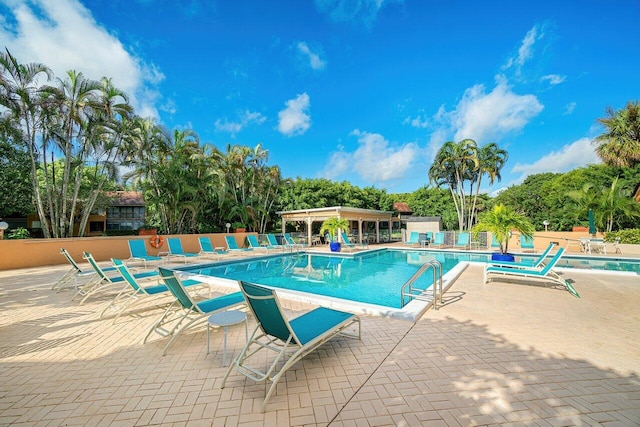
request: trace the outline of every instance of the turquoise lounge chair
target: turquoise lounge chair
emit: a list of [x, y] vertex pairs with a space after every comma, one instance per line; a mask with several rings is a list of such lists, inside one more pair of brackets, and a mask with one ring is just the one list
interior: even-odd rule
[[357, 244], [351, 243], [349, 238], [347, 234], [346, 233], [342, 231], [341, 234], [342, 244], [342, 248], [349, 250], [356, 250], [358, 246], [362, 249], [364, 249], [368, 247], [368, 243], [364, 242], [361, 244]]
[[520, 235], [520, 247], [522, 251], [528, 250], [527, 251], [535, 252], [535, 246], [533, 238], [527, 237], [523, 235]]
[[[360, 320], [358, 316], [350, 313], [322, 307], [317, 308], [290, 321], [284, 316], [275, 290], [254, 284], [239, 282], [240, 288], [254, 317], [257, 321], [257, 325], [249, 340], [239, 355], [230, 366], [222, 382], [223, 389], [230, 374], [234, 368], [241, 374], [257, 382], [272, 381], [263, 402], [263, 411], [278, 382], [288, 369], [294, 365], [306, 355], [339, 334], [361, 339]], [[252, 357], [262, 350], [270, 350], [276, 354], [273, 361], [267, 367], [262, 355]], [[357, 324], [357, 333], [347, 333], [344, 329]], [[254, 362], [259, 364], [260, 368], [249, 366]]]
[[493, 260], [488, 263], [494, 266], [500, 266], [516, 268], [538, 268], [543, 264], [545, 259], [553, 248], [555, 244], [551, 243], [548, 246], [539, 257], [532, 261], [511, 262], [507, 261], [495, 261]]
[[561, 278], [557, 273], [553, 271], [553, 267], [557, 264], [564, 252], [564, 248], [560, 248], [546, 266], [542, 269], [532, 268], [514, 268], [498, 266], [494, 266], [486, 265], [484, 272], [484, 283], [486, 284], [491, 276], [497, 276], [501, 275], [506, 278], [525, 279], [535, 279], [555, 283], [561, 285], [574, 296], [579, 297], [579, 295], [570, 283]]
[[280, 249], [280, 248], [270, 245], [264, 245], [264, 246], [260, 244], [256, 235], [249, 234], [248, 236], [247, 234], [247, 239], [250, 248], [256, 250], [254, 249], [262, 250], [268, 252], [269, 250]]
[[[96, 274], [95, 270], [82, 270], [71, 256], [65, 248], [61, 248], [59, 253], [63, 254], [72, 267], [50, 288], [58, 292], [68, 287], [73, 287], [76, 292], [77, 292], [79, 285], [79, 279], [86, 279]], [[104, 271], [113, 271], [114, 267], [101, 268]], [[69, 284], [73, 281], [73, 285]]]
[[458, 237], [457, 241], [453, 246], [454, 248], [465, 249], [470, 249], [470, 233], [468, 232], [460, 232], [459, 234], [458, 232]]
[[414, 231], [410, 233], [410, 236], [404, 244], [407, 245], [419, 245], [420, 242], [419, 241], [420, 233]]
[[436, 246], [441, 247], [445, 246], [445, 233], [443, 232], [436, 232], [433, 241], [430, 242], [430, 247], [434, 247]]
[[[201, 301], [195, 301], [185, 288], [181, 280], [175, 275], [173, 271], [160, 267], [159, 270], [160, 276], [169, 290], [174, 295], [175, 300], [166, 310], [157, 322], [154, 323], [144, 340], [145, 344], [154, 332], [162, 336], [171, 336], [171, 338], [164, 348], [162, 354], [164, 356], [169, 348], [182, 332], [199, 322], [204, 321], [213, 313], [224, 311], [245, 304], [245, 300], [241, 292], [232, 293]], [[167, 329], [168, 323], [175, 323], [171, 328]]]
[[132, 262], [139, 261], [143, 261], [145, 270], [147, 267], [147, 261], [162, 261], [162, 257], [149, 255], [146, 250], [145, 241], [141, 239], [137, 239], [135, 240], [128, 240], [128, 244], [130, 251], [130, 258], [126, 261], [127, 265]]
[[266, 237], [270, 248], [275, 249], [279, 249], [283, 250], [285, 249], [285, 245], [279, 244], [276, 238], [273, 234], [267, 234]]
[[430, 243], [433, 239], [433, 232], [425, 232], [426, 236], [427, 244], [431, 244]]
[[[121, 283], [125, 280], [122, 276], [108, 276], [105, 272], [98, 264], [90, 253], [84, 252], [83, 258], [87, 260], [96, 274], [95, 278], [89, 281], [79, 288], [75, 295], [71, 298], [73, 299], [78, 295], [84, 297], [79, 304], [83, 304], [87, 298], [96, 292], [114, 284]], [[137, 279], [158, 277], [158, 273], [155, 271], [148, 271], [146, 272], [138, 273], [133, 276]]]
[[295, 241], [292, 236], [286, 233], [283, 236], [284, 240], [286, 243], [285, 248], [288, 248], [296, 250], [302, 250], [306, 245], [304, 244], [295, 242]]
[[196, 258], [200, 255], [197, 253], [188, 253], [184, 251], [181, 243], [181, 239], [177, 237], [167, 238], [168, 247], [169, 249], [167, 257], [170, 260], [171, 257], [175, 257], [182, 258], [186, 264], [187, 260], [190, 258]]
[[241, 254], [245, 253], [250, 252], [254, 249], [250, 248], [240, 248], [237, 243], [234, 237], [232, 236], [225, 236], [225, 240], [227, 245], [228, 251], [232, 253], [237, 253]]
[[215, 257], [217, 260], [226, 255], [229, 255], [229, 252], [223, 249], [217, 249], [213, 247], [210, 237], [198, 237], [199, 244], [201, 249], [199, 255], [205, 257]]
[[[126, 284], [123, 288], [103, 311], [100, 316], [102, 319], [109, 310], [117, 313], [113, 321], [114, 325], [117, 320], [124, 312], [126, 308], [132, 306], [136, 303], [142, 300], [155, 295], [171, 295], [168, 289], [165, 285], [161, 284], [148, 285], [146, 286], [138, 282], [134, 275], [130, 271], [123, 261], [115, 258], [111, 261]], [[207, 285], [194, 280], [183, 281], [185, 287], [201, 285]]]

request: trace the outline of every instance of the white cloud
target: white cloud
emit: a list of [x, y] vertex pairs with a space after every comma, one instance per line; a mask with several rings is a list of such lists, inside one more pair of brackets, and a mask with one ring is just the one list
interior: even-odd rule
[[416, 143], [412, 142], [396, 146], [391, 145], [382, 135], [375, 133], [363, 132], [356, 129], [350, 134], [358, 138], [358, 146], [354, 152], [345, 152], [342, 146], [338, 151], [331, 154], [323, 175], [328, 178], [335, 178], [353, 169], [365, 182], [378, 184], [402, 178], [414, 165], [420, 153], [419, 148]]
[[266, 117], [258, 112], [251, 112], [247, 110], [239, 114], [239, 120], [236, 122], [230, 122], [225, 118], [223, 122], [221, 119], [217, 119], [215, 123], [215, 127], [216, 131], [230, 133], [233, 138], [238, 133], [244, 128], [249, 125], [254, 124], [261, 124], [266, 121]]
[[321, 13], [325, 13], [335, 22], [341, 22], [362, 23], [368, 28], [375, 22], [378, 13], [385, 5], [396, 2], [400, 3], [404, 0], [315, 0], [316, 6]]
[[304, 55], [308, 59], [310, 67], [315, 70], [323, 70], [326, 64], [320, 57], [318, 53], [312, 52], [307, 43], [303, 42], [299, 42], [297, 46], [298, 51]]
[[548, 80], [550, 85], [554, 86], [555, 85], [559, 84], [565, 81], [566, 77], [566, 76], [555, 74], [550, 74], [542, 77], [541, 76], [541, 81], [543, 81]]
[[241, 123], [235, 122], [229, 122], [225, 119], [224, 121], [217, 119], [214, 124], [216, 131], [229, 133], [233, 136], [239, 132], [242, 128]]
[[577, 105], [576, 102], [571, 102], [565, 106], [565, 110], [563, 114], [564, 115], [568, 115], [572, 113]]
[[533, 55], [533, 49], [536, 42], [544, 37], [544, 28], [538, 25], [536, 25], [528, 31], [519, 47], [517, 56], [511, 57], [509, 58], [503, 68], [504, 69], [514, 68], [516, 75], [520, 75], [524, 65]]
[[551, 152], [533, 163], [529, 164], [516, 163], [510, 172], [521, 174], [520, 182], [530, 175], [546, 172], [555, 172], [559, 173], [568, 171], [591, 164], [599, 163], [601, 162], [595, 151], [591, 138], [582, 138], [572, 143], [564, 146], [559, 151]]
[[419, 113], [415, 118], [408, 117], [407, 116], [403, 122], [403, 124], [408, 124], [416, 128], [425, 128], [429, 127], [429, 121], [426, 115], [422, 115], [422, 117]]
[[291, 137], [304, 134], [311, 127], [311, 119], [307, 112], [310, 106], [310, 99], [308, 93], [304, 93], [299, 95], [294, 99], [289, 100], [285, 102], [286, 108], [278, 113], [279, 120], [278, 129], [283, 135]]
[[344, 147], [341, 145], [338, 146], [338, 150], [330, 154], [325, 170], [322, 172], [322, 176], [329, 179], [334, 179], [350, 171], [353, 154], [344, 151]]
[[[484, 85], [476, 85], [466, 90], [456, 109], [448, 115], [452, 128], [456, 132], [454, 137], [456, 141], [466, 138], [471, 138], [479, 142], [484, 142], [488, 140], [507, 133], [521, 130], [531, 119], [539, 114], [544, 108], [535, 95], [518, 95], [512, 91], [505, 79], [499, 77], [497, 84], [491, 92], [486, 93]], [[437, 113], [442, 117], [442, 112]]]
[[104, 76], [111, 78], [115, 86], [129, 95], [131, 103], [139, 115], [157, 117], [157, 111], [154, 104], [159, 97], [159, 93], [154, 86], [164, 79], [163, 73], [152, 64], [146, 64], [142, 59], [129, 53], [118, 39], [95, 21], [91, 13], [78, 0], [34, 0], [27, 2], [4, 2], [8, 9], [13, 15], [12, 19], [0, 19], [0, 38], [20, 63], [42, 63], [51, 68], [57, 78], [65, 79], [67, 70], [73, 69], [81, 72], [88, 78], [97, 80]]
[[448, 135], [447, 129], [441, 128], [434, 131], [431, 135], [427, 146], [426, 153], [428, 159], [431, 163], [434, 160], [438, 152], [442, 145], [446, 142], [448, 138], [447, 133]]

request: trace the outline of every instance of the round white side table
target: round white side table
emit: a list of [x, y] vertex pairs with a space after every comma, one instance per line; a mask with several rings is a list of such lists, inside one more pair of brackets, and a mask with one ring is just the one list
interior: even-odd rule
[[246, 313], [238, 310], [229, 310], [213, 314], [208, 318], [207, 331], [207, 354], [210, 354], [210, 331], [211, 327], [224, 327], [224, 333], [223, 360], [223, 366], [227, 365], [226, 364], [227, 330], [229, 326], [235, 325], [244, 322], [245, 326], [245, 343], [248, 339], [248, 330]]

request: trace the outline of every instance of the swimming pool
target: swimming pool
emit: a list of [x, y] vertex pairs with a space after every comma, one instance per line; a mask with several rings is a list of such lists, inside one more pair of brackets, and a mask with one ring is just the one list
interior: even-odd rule
[[[567, 255], [566, 252], [558, 262], [556, 268], [582, 269], [595, 270], [640, 273], [640, 258], [608, 257], [588, 255]], [[446, 262], [450, 263], [451, 258], [458, 261], [479, 262], [484, 263], [491, 262], [491, 252], [464, 252], [429, 250], [425, 250], [423, 253], [433, 256], [442, 263]], [[515, 256], [515, 261], [532, 260], [536, 259], [540, 254], [532, 253], [534, 254], [519, 254]], [[422, 255], [427, 259], [428, 255]], [[551, 254], [555, 253], [554, 249]]]
[[[447, 288], [463, 270], [466, 262], [485, 263], [490, 261], [491, 252], [460, 252], [431, 250], [381, 249], [348, 255], [311, 254], [307, 253], [268, 256], [184, 267], [178, 269], [203, 281], [237, 287], [235, 281], [242, 280], [274, 287], [293, 292], [294, 296], [312, 294], [321, 300], [322, 304], [341, 309], [353, 309], [355, 303], [364, 305], [359, 312], [412, 319], [421, 314], [429, 305], [415, 300], [401, 308], [400, 287], [425, 263], [434, 259], [443, 265], [443, 288]], [[640, 273], [640, 259], [591, 257], [579, 256], [563, 256], [557, 267], [634, 272]], [[416, 288], [427, 289], [432, 285], [433, 275], [426, 271], [415, 284]], [[516, 256], [516, 261], [536, 258], [536, 254]]]
[[[228, 263], [191, 266], [180, 270], [200, 275], [246, 281], [289, 290], [308, 293], [393, 308], [401, 308], [400, 289], [406, 282], [426, 261], [422, 253], [414, 251], [396, 251], [382, 250], [349, 256], [335, 256], [311, 254], [292, 254], [243, 260]], [[433, 276], [430, 272], [419, 277], [415, 284], [416, 288], [427, 289], [432, 285]], [[443, 262], [443, 275], [458, 264], [458, 260], [451, 258]], [[434, 259], [433, 255], [428, 259]]]

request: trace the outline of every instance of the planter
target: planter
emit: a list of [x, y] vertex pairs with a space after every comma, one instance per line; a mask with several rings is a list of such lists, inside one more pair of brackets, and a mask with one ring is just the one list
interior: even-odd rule
[[506, 253], [504, 254], [497, 252], [496, 253], [492, 253], [491, 257], [492, 261], [510, 262], [514, 262], [516, 260], [515, 259], [514, 255]]
[[341, 250], [341, 243], [339, 242], [331, 242], [329, 245], [331, 252], [340, 252]]
[[157, 229], [141, 229], [137, 231], [139, 235], [156, 235], [157, 233]]
[[235, 228], [234, 231], [236, 233], [244, 233], [246, 232], [246, 228]]

